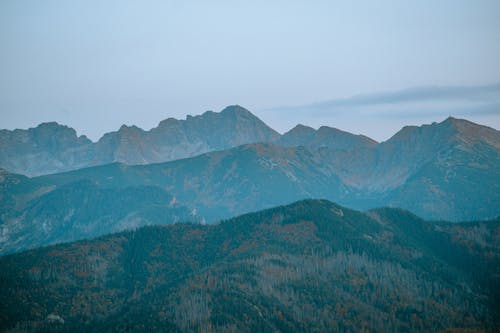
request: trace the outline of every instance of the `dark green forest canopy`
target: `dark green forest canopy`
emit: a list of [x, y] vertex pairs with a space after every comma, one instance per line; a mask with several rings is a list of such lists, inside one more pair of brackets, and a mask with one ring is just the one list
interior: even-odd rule
[[39, 331], [123, 331], [244, 331], [360, 331], [367, 329], [378, 331], [435, 331], [458, 328], [494, 330], [499, 324], [500, 220], [459, 224], [429, 223], [403, 210], [386, 208], [362, 213], [322, 200], [307, 200], [223, 221], [217, 225], [179, 224], [167, 226], [152, 226], [102, 237], [95, 240], [56, 245], [0, 258], [1, 303], [0, 308], [0, 330]]

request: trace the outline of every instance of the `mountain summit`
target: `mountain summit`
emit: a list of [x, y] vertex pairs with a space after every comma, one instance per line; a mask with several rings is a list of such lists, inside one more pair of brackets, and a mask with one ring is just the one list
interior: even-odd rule
[[281, 137], [278, 141], [279, 144], [285, 146], [302, 146], [318, 148], [323, 147], [328, 147], [337, 150], [352, 150], [371, 147], [377, 144], [377, 142], [363, 135], [357, 135], [334, 128], [326, 126], [322, 126], [317, 131], [310, 127], [299, 124]]
[[12, 131], [8, 130], [0, 130], [0, 167], [4, 168], [10, 171], [30, 175], [46, 174], [69, 169], [66, 166], [80, 166], [93, 158], [87, 150], [91, 147], [92, 143], [86, 136], [77, 136], [75, 129], [53, 122], [48, 122], [26, 130], [17, 129]]

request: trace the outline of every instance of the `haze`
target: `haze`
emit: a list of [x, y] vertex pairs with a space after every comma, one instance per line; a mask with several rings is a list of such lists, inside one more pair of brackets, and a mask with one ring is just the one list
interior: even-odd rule
[[[466, 118], [498, 129], [500, 125], [500, 2], [495, 0], [457, 1], [140, 1], [18, 1], [0, 1], [0, 128], [28, 128], [45, 121], [56, 121], [74, 127], [78, 132], [96, 140], [105, 132], [118, 129], [121, 124], [134, 124], [148, 130], [167, 117], [183, 118], [188, 114], [199, 114], [206, 110], [218, 111], [227, 105], [240, 103], [282, 133], [298, 122], [313, 126], [328, 125], [385, 140], [404, 124], [418, 124], [441, 120], [450, 115]], [[400, 98], [408, 88], [421, 93]]]

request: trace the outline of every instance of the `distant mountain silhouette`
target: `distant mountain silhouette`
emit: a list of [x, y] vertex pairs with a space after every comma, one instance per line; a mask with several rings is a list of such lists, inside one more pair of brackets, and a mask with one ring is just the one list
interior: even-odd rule
[[377, 142], [363, 135], [356, 135], [330, 127], [323, 126], [316, 130], [310, 127], [299, 124], [295, 127], [281, 136], [277, 143], [284, 146], [302, 146], [318, 148], [321, 147], [327, 147], [338, 150], [354, 150], [364, 148], [371, 147], [377, 144]]
[[93, 160], [92, 143], [87, 137], [83, 136], [78, 137], [75, 130], [66, 126], [58, 124], [54, 122], [43, 123], [34, 128], [23, 130], [17, 129], [12, 131], [8, 130], [0, 130], [0, 167], [4, 168], [15, 173], [19, 173], [30, 176], [53, 173], [81, 167], [89, 164]]
[[188, 116], [185, 120], [167, 119], [160, 122], [158, 127], [145, 131], [135, 126], [123, 126], [116, 132], [107, 133], [94, 144], [84, 136], [78, 137], [73, 129], [54, 123], [47, 123], [28, 130], [0, 130], [0, 167], [15, 173], [31, 176], [67, 171], [90, 166], [119, 162], [132, 165], [162, 162], [199, 155], [206, 152], [225, 149], [248, 143], [276, 141], [280, 135], [247, 110], [235, 104], [226, 108], [219, 113], [208, 111], [198, 116]]

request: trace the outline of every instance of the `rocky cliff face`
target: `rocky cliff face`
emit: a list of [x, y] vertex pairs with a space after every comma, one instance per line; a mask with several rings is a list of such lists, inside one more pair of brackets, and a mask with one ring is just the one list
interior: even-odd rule
[[406, 126], [387, 141], [372, 146], [367, 149], [360, 149], [349, 152], [332, 154], [331, 162], [339, 172], [342, 178], [352, 187], [375, 192], [382, 192], [393, 189], [404, 184], [408, 179], [424, 166], [430, 163], [438, 163], [443, 165], [455, 156], [457, 163], [461, 163], [461, 157], [452, 154], [459, 152], [475, 155], [483, 153], [481, 147], [489, 147], [491, 151], [487, 157], [492, 164], [497, 163], [499, 149], [500, 131], [461, 119], [449, 118], [442, 122], [419, 126]]
[[134, 126], [130, 127], [122, 126], [119, 131], [106, 134], [96, 144], [96, 160], [101, 164], [115, 162], [119, 162], [127, 164], [145, 164], [162, 162], [189, 157], [216, 150], [222, 150], [249, 143], [260, 142], [268, 142], [274, 140], [280, 135], [247, 110], [239, 106], [230, 106], [218, 113], [208, 111], [198, 116], [189, 116], [184, 120], [178, 120], [171, 118], [162, 121], [158, 126], [149, 131], [144, 131]]
[[92, 143], [87, 137], [83, 136], [78, 137], [75, 130], [66, 126], [52, 122], [38, 125], [37, 127], [26, 130], [0, 130], [0, 166], [10, 171], [21, 173], [27, 175], [34, 175], [52, 173], [86, 165], [92, 158]]

